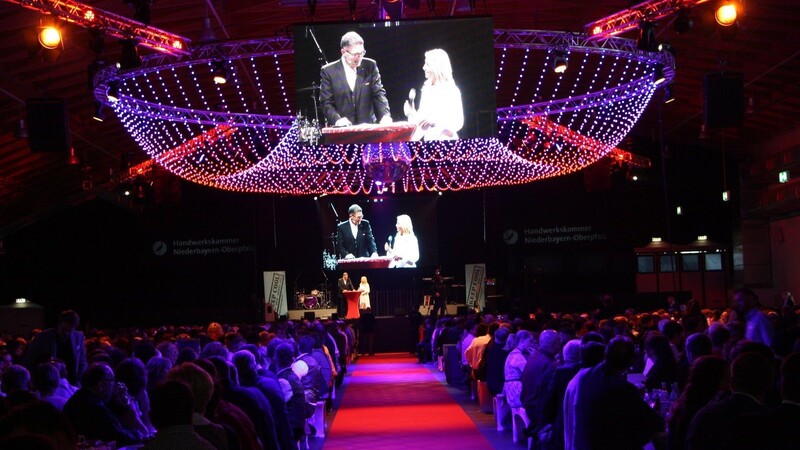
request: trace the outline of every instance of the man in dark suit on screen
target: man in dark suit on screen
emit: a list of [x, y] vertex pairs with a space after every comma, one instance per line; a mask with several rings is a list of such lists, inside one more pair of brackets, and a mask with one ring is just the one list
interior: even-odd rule
[[377, 249], [373, 234], [369, 222], [363, 219], [363, 212], [360, 206], [354, 204], [348, 209], [349, 219], [337, 226], [337, 252], [340, 258], [349, 259], [360, 257], [378, 257]]
[[321, 70], [320, 100], [325, 118], [330, 126], [345, 126], [368, 123], [392, 124], [392, 120], [385, 90], [382, 84], [380, 74], [375, 60], [363, 57], [366, 53], [363, 38], [355, 32], [348, 32], [341, 38], [340, 47], [342, 56], [339, 60], [326, 65]]

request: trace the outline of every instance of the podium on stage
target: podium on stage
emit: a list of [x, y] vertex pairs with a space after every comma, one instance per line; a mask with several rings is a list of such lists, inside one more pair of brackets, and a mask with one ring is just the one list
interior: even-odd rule
[[360, 296], [363, 291], [357, 290], [355, 291], [343, 291], [343, 294], [346, 300], [347, 308], [346, 319], [359, 319], [360, 317], [359, 306]]

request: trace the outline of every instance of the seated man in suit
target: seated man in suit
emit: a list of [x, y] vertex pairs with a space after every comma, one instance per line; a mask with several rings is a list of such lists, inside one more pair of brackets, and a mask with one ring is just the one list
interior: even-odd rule
[[371, 227], [368, 221], [363, 219], [363, 211], [359, 205], [355, 204], [348, 209], [349, 219], [337, 226], [337, 252], [340, 258], [349, 259], [360, 257], [378, 257], [376, 244], [374, 238]]
[[320, 100], [324, 116], [330, 126], [344, 126], [367, 123], [391, 124], [392, 120], [385, 90], [382, 84], [380, 74], [375, 60], [363, 57], [366, 53], [363, 38], [355, 32], [348, 32], [340, 40], [341, 59], [323, 66], [321, 70]]

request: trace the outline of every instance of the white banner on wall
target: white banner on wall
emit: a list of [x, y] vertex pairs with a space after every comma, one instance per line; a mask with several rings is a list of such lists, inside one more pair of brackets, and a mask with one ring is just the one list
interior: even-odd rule
[[465, 278], [467, 285], [467, 293], [466, 303], [468, 307], [473, 310], [477, 307], [481, 311], [485, 306], [485, 294], [484, 290], [486, 270], [485, 264], [466, 264], [465, 269], [466, 274]]
[[280, 316], [288, 315], [288, 308], [285, 279], [285, 271], [265, 271], [264, 274], [265, 304], [272, 304], [274, 311]]

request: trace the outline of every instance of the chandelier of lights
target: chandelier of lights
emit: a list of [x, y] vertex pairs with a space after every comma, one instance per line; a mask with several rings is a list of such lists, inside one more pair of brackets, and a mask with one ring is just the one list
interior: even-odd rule
[[[282, 37], [214, 43], [193, 49], [192, 56], [156, 54], [146, 57], [139, 69], [121, 72], [109, 67], [100, 75], [94, 96], [114, 109], [127, 131], [153, 160], [176, 175], [192, 182], [232, 191], [292, 194], [345, 194], [457, 190], [502, 185], [520, 184], [578, 171], [612, 152], [639, 118], [655, 91], [654, 72], [662, 69], [668, 81], [673, 77], [674, 58], [667, 52], [650, 53], [637, 50], [635, 40], [612, 37], [601, 40], [581, 34], [523, 30], [495, 30], [496, 84], [498, 127], [497, 138], [414, 142], [403, 148], [408, 167], [403, 177], [387, 186], [371, 178], [362, 161], [364, 145], [311, 145], [298, 143], [297, 119], [289, 79], [293, 65], [292, 40]], [[213, 84], [211, 73], [220, 60], [226, 63], [228, 75], [226, 84]], [[556, 56], [562, 57], [566, 50], [570, 69], [558, 75], [550, 69]], [[120, 94], [113, 104], [106, 94], [110, 85]]]

